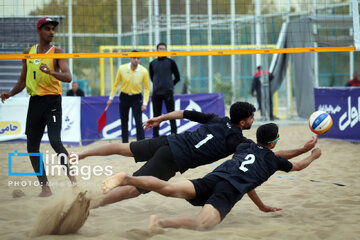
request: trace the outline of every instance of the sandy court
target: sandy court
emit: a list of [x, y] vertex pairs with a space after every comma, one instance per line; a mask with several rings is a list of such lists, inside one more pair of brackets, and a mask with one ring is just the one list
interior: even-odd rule
[[[287, 239], [360, 239], [360, 159], [359, 155], [360, 144], [336, 140], [320, 139], [318, 145], [322, 150], [322, 156], [302, 172], [290, 173], [278, 172], [256, 190], [266, 205], [283, 208], [281, 212], [269, 213], [262, 213], [246, 196], [240, 201], [220, 224], [210, 231], [201, 232], [181, 229], [165, 229], [164, 233], [153, 235], [147, 231], [148, 216], [154, 214], [164, 217], [180, 215], [193, 215], [199, 212], [201, 208], [192, 206], [184, 200], [167, 198], [154, 193], [150, 193], [131, 200], [127, 200], [90, 211], [90, 215], [82, 228], [75, 234], [56, 236], [43, 236], [32, 239], [181, 239]], [[52, 189], [54, 196], [47, 198], [40, 198], [36, 195], [41, 191], [39, 187], [32, 186], [37, 177], [32, 176], [8, 176], [8, 153], [13, 151], [26, 152], [26, 143], [0, 143], [0, 161], [2, 165], [0, 172], [0, 217], [1, 239], [29, 239], [28, 235], [35, 224], [41, 210], [57, 197], [69, 189], [69, 180], [64, 176], [48, 177], [54, 185]], [[299, 147], [309, 139], [312, 135], [306, 124], [280, 126], [280, 134], [281, 138], [275, 150], [289, 149]], [[93, 168], [97, 165], [102, 166], [112, 166], [112, 172], [124, 171], [130, 174], [142, 165], [135, 164], [132, 158], [113, 156], [107, 157], [91, 157], [79, 163], [79, 167], [86, 166]], [[79, 186], [87, 189], [91, 197], [100, 194], [100, 183], [106, 176], [93, 176], [88, 180], [78, 177]], [[190, 170], [182, 175], [178, 174], [171, 181], [202, 177], [225, 159], [212, 164]], [[24, 159], [14, 166], [25, 172], [32, 172], [30, 161]], [[106, 142], [98, 142], [84, 147], [68, 147], [68, 152], [76, 152], [83, 148], [89, 148]], [[251, 130], [243, 132], [245, 136], [254, 139], [257, 125]], [[13, 198], [12, 194], [14, 190], [21, 190], [26, 195], [19, 198]], [[50, 144], [42, 144], [41, 151], [51, 150]], [[20, 186], [14, 186], [13, 182], [18, 182]], [[346, 186], [339, 186], [332, 183], [339, 183]]]

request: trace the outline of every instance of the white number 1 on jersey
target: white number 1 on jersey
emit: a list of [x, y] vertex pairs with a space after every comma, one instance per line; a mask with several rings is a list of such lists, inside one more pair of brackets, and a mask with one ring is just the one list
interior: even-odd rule
[[199, 148], [208, 141], [213, 138], [213, 135], [211, 134], [207, 134], [206, 138], [205, 138], [199, 142], [199, 143], [195, 145], [195, 148]]
[[252, 164], [253, 164], [255, 160], [255, 156], [252, 154], [248, 154], [245, 158], [246, 161], [243, 161], [240, 167], [238, 168], [244, 172], [247, 172], [248, 170], [249, 169], [245, 167], [245, 165]]

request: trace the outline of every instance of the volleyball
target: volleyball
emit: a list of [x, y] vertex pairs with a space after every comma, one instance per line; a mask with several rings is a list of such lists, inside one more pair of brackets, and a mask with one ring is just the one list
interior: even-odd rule
[[309, 118], [309, 124], [310, 130], [316, 134], [323, 134], [328, 131], [331, 127], [333, 122], [331, 116], [327, 113], [323, 111], [317, 111], [313, 113], [312, 113], [310, 117]]

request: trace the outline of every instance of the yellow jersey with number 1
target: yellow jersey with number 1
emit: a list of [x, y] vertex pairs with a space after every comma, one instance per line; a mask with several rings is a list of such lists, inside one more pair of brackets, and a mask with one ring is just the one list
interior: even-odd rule
[[[54, 59], [27, 59], [26, 62], [27, 66], [26, 85], [27, 91], [31, 96], [58, 95], [62, 95], [62, 90], [61, 81], [52, 76], [41, 71], [39, 68], [42, 64], [46, 64], [52, 72], [55, 70], [53, 65]], [[37, 54], [37, 44], [30, 49], [29, 54]], [[56, 46], [52, 46], [45, 54], [54, 54]]]

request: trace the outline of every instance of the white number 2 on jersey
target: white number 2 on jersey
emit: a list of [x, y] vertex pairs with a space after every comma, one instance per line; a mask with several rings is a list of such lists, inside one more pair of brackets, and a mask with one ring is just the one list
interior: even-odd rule
[[213, 138], [213, 135], [211, 134], [207, 134], [206, 138], [205, 138], [199, 142], [195, 145], [195, 148], [199, 148], [208, 141]]
[[245, 165], [252, 164], [255, 162], [255, 156], [252, 154], [248, 154], [245, 158], [246, 161], [243, 161], [240, 167], [238, 168], [244, 172], [247, 172], [248, 170], [249, 169], [245, 167]]

